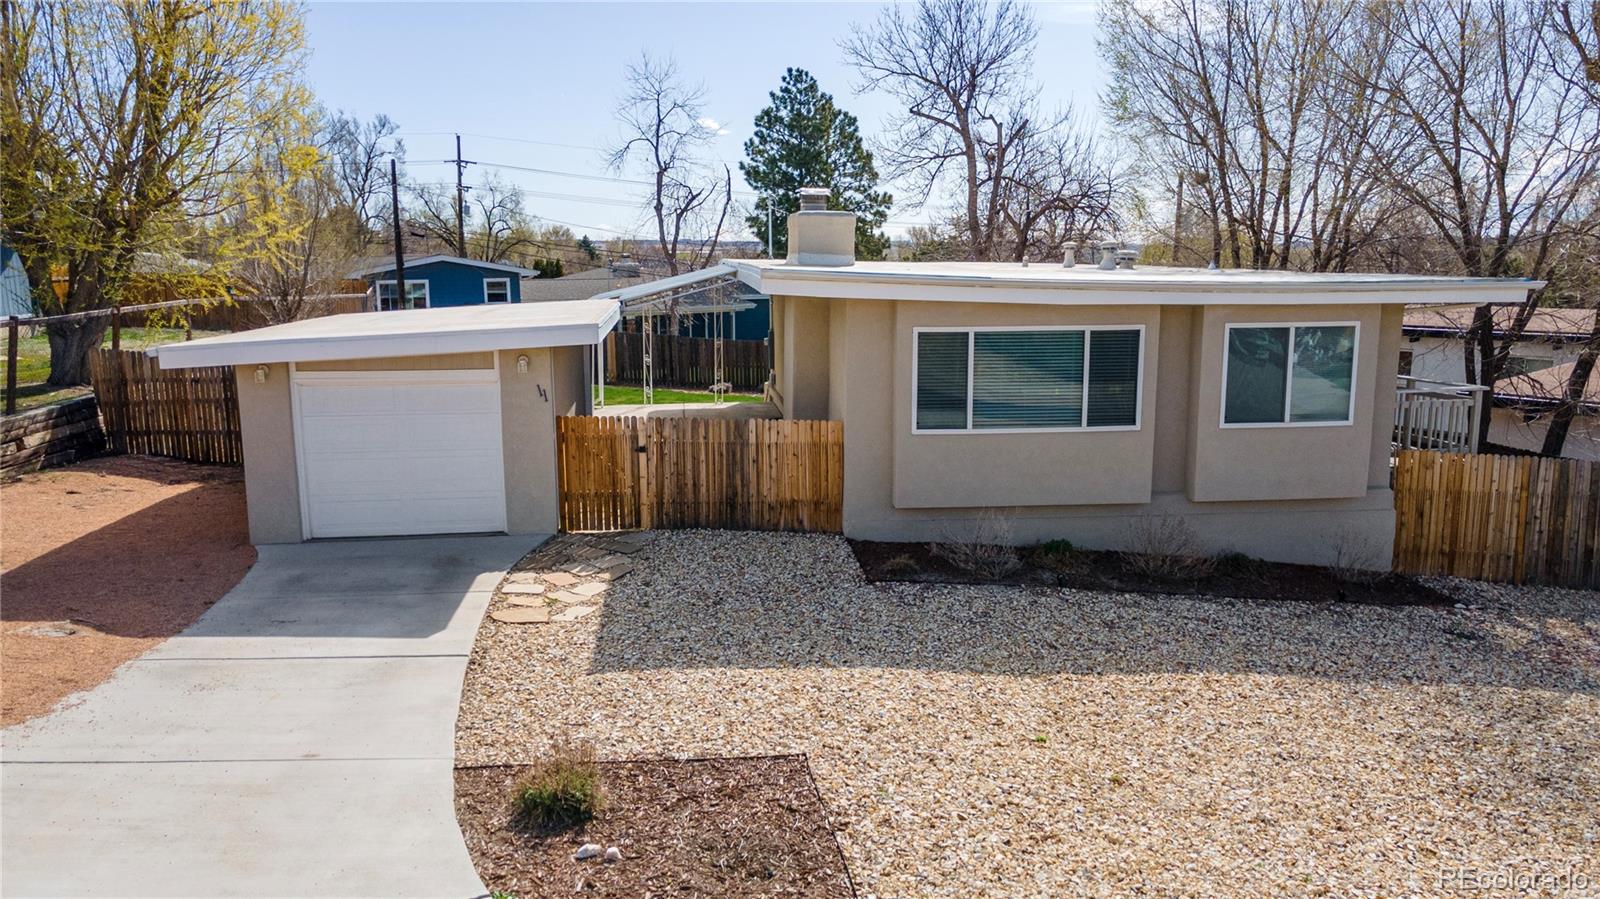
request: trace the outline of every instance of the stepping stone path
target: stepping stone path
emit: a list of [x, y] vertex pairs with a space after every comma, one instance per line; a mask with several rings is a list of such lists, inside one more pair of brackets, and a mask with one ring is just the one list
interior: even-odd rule
[[647, 531], [608, 534], [568, 534], [558, 536], [519, 561], [497, 590], [491, 618], [508, 624], [564, 623], [577, 621], [595, 612], [611, 584], [627, 574], [635, 565], [631, 557], [652, 542], [655, 536]]

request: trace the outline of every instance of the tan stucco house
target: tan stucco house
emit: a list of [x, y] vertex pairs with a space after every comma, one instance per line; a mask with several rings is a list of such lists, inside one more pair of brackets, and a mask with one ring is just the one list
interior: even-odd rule
[[1127, 267], [1109, 247], [1101, 264], [856, 262], [852, 257], [854, 220], [849, 213], [803, 210], [790, 217], [790, 258], [779, 261], [732, 261], [744, 283], [773, 297], [771, 396], [786, 417], [844, 421], [844, 532], [851, 537], [886, 540], [935, 540], [973, 525], [987, 509], [1006, 515], [1019, 542], [1066, 538], [1086, 547], [1125, 547], [1133, 524], [1144, 515], [1174, 515], [1186, 519], [1209, 548], [1283, 561], [1327, 563], [1335, 540], [1362, 539], [1385, 559], [1395, 526], [1389, 474], [1402, 315], [1406, 304], [1517, 303], [1535, 283], [1515, 280]]

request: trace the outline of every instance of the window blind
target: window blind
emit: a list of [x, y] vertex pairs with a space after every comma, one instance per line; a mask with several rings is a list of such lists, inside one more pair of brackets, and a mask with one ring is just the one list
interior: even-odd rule
[[1092, 427], [1133, 426], [1137, 421], [1140, 333], [1136, 330], [1099, 330], [1089, 332], [1090, 346], [1086, 425]]
[[1082, 331], [976, 332], [973, 337], [973, 377], [972, 428], [1043, 428], [1076, 427], [1082, 424], [1084, 335]]
[[965, 429], [967, 425], [968, 342], [970, 335], [966, 332], [919, 333], [917, 341], [916, 404], [916, 425], [918, 429]]

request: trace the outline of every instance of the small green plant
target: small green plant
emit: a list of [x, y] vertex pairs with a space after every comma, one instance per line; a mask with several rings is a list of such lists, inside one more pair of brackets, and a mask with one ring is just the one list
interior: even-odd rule
[[1217, 555], [1214, 560], [1214, 569], [1217, 574], [1236, 576], [1246, 576], [1259, 573], [1263, 567], [1263, 562], [1238, 551], [1227, 551]]
[[1034, 565], [1060, 573], [1073, 571], [1079, 566], [1080, 560], [1078, 552], [1070, 540], [1064, 539], [1055, 539], [1034, 546], [1028, 552], [1028, 558]]
[[1118, 774], [1111, 774], [1108, 781], [1114, 786], [1123, 786], [1126, 782], [1125, 778]]
[[540, 827], [569, 827], [589, 821], [602, 808], [604, 800], [600, 773], [593, 748], [586, 744], [563, 744], [557, 746], [549, 757], [535, 764], [517, 781], [513, 795], [519, 818], [525, 823]]
[[892, 577], [902, 577], [919, 573], [920, 567], [911, 556], [902, 554], [886, 560], [883, 564], [883, 573]]
[[1048, 743], [1048, 737], [1044, 735], [1036, 735], [1032, 737], [1033, 742], [1042, 745]]
[[518, 899], [515, 895], [509, 892], [501, 890], [491, 890], [489, 894], [490, 899]]

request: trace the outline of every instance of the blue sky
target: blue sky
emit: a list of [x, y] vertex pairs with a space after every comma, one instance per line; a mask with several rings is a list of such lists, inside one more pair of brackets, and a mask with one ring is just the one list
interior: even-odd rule
[[[454, 155], [453, 133], [461, 132], [466, 159], [590, 176], [583, 177], [500, 170], [526, 190], [529, 212], [599, 238], [635, 232], [643, 222], [640, 187], [610, 180], [602, 150], [620, 134], [614, 116], [626, 65], [642, 52], [675, 57], [684, 76], [707, 87], [705, 113], [724, 129], [713, 149], [734, 168], [735, 191], [744, 190], [736, 165], [755, 118], [788, 65], [808, 69], [841, 106], [856, 114], [868, 139], [878, 135], [895, 106], [885, 95], [855, 95], [853, 71], [843, 64], [837, 44], [854, 23], [870, 22], [882, 7], [868, 3], [315, 3], [308, 11], [311, 85], [324, 105], [367, 117], [382, 111], [400, 123], [414, 178], [443, 181], [454, 178], [450, 165], [424, 164]], [[1034, 4], [1041, 31], [1034, 68], [1047, 107], [1071, 103], [1085, 116], [1094, 118], [1104, 79], [1096, 52], [1093, 0], [1059, 0]], [[930, 214], [896, 204], [889, 231], [896, 234]], [[468, 182], [483, 176], [482, 166], [468, 169]]]

